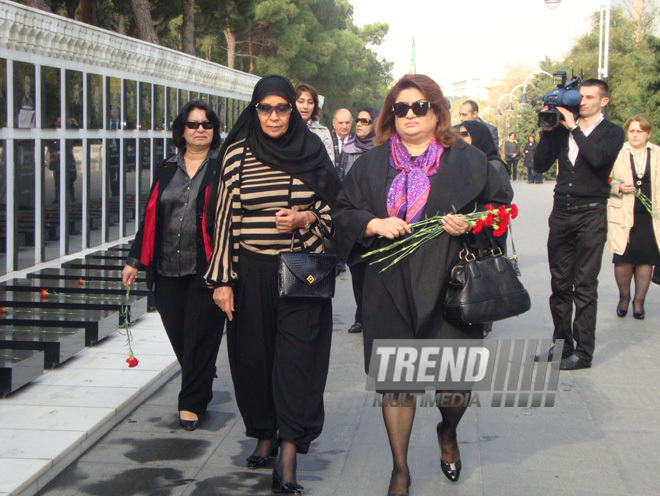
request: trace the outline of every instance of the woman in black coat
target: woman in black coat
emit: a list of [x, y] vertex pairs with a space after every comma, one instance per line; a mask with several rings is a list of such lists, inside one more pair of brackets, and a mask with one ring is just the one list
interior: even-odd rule
[[[499, 181], [483, 153], [459, 141], [450, 126], [450, 116], [447, 103], [437, 83], [424, 75], [406, 75], [392, 88], [386, 98], [377, 125], [378, 145], [358, 159], [344, 181], [344, 188], [338, 198], [333, 218], [343, 245], [350, 249], [349, 260], [364, 249], [369, 250], [385, 247], [411, 231], [409, 224], [429, 215], [453, 212], [466, 213], [498, 200]], [[375, 339], [445, 339], [482, 338], [483, 325], [459, 328], [444, 319], [441, 297], [446, 288], [446, 277], [451, 267], [457, 262], [463, 236], [469, 232], [470, 224], [456, 215], [448, 214], [443, 222], [445, 233], [423, 244], [411, 255], [383, 272], [380, 264], [367, 265], [364, 286], [363, 309], [363, 326], [365, 369], [371, 376], [370, 361]], [[415, 411], [414, 397], [408, 393], [397, 393], [394, 402], [384, 402], [382, 410], [393, 459], [393, 467], [388, 494], [407, 495], [410, 482], [407, 452]], [[456, 430], [466, 406], [446, 406], [439, 407], [442, 418], [436, 429], [441, 451], [441, 469], [452, 482], [458, 480], [461, 468]], [[463, 392], [464, 405], [468, 403], [470, 392]]]
[[184, 105], [172, 126], [174, 142], [179, 150], [177, 154], [158, 164], [154, 169], [154, 179], [143, 221], [132, 245], [122, 277], [125, 286], [133, 283], [139, 268], [146, 268], [147, 285], [154, 288], [156, 306], [182, 370], [182, 382], [178, 403], [181, 428], [194, 431], [212, 398], [212, 385], [216, 370], [215, 364], [223, 330], [225, 316], [214, 303], [212, 290], [207, 288], [202, 277], [207, 267], [211, 252], [215, 198], [214, 182], [221, 165], [218, 148], [220, 142], [219, 127], [220, 121], [208, 104], [202, 101], [193, 101]]

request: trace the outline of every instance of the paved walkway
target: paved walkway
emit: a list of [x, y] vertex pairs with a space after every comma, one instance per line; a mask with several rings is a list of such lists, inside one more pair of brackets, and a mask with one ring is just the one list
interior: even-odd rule
[[[610, 255], [606, 252], [601, 275], [596, 354], [593, 369], [562, 373], [555, 408], [469, 408], [458, 430], [464, 470], [458, 483], [452, 484], [440, 473], [435, 428], [440, 416], [435, 408], [418, 408], [409, 457], [412, 474], [411, 496], [454, 495], [622, 495], [660, 495], [660, 389], [657, 385], [660, 369], [660, 320], [659, 287], [652, 287], [647, 298], [645, 322], [615, 316], [617, 297]], [[254, 441], [244, 438], [244, 426], [235, 406], [224, 340], [218, 360], [219, 377], [214, 384], [215, 396], [202, 428], [190, 434], [177, 427], [176, 398], [180, 379], [178, 375], [134, 411], [38, 494], [52, 496], [91, 495], [102, 496], [165, 495], [270, 495], [270, 469], [248, 471], [243, 460], [252, 452]], [[373, 406], [374, 395], [365, 391], [361, 336], [347, 334], [354, 310], [348, 274], [341, 275], [334, 305], [334, 333], [330, 372], [325, 396], [326, 420], [324, 431], [307, 456], [299, 456], [299, 481], [310, 495], [386, 495], [391, 465], [388, 445], [379, 409]], [[523, 279], [532, 297], [532, 310], [524, 315], [495, 325], [491, 338], [550, 338], [552, 329], [548, 307], [549, 279], [545, 247], [553, 184], [533, 185], [519, 182], [514, 185], [521, 214], [513, 225]], [[144, 355], [137, 371], [148, 369], [151, 358]], [[138, 343], [136, 353], [143, 356], [147, 350]]]

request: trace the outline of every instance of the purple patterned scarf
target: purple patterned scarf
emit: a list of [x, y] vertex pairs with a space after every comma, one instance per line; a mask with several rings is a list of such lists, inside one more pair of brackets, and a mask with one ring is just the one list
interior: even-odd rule
[[441, 156], [445, 148], [437, 143], [434, 137], [426, 150], [413, 161], [411, 155], [403, 144], [397, 132], [390, 139], [390, 152], [389, 163], [394, 169], [402, 171], [393, 181], [387, 196], [387, 209], [389, 217], [397, 217], [411, 223], [421, 220], [430, 190], [430, 182], [429, 177], [437, 174]]

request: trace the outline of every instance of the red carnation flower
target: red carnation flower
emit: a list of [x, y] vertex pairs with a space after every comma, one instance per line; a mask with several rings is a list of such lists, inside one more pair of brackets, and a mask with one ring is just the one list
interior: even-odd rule
[[484, 226], [488, 227], [492, 226], [494, 218], [494, 216], [492, 213], [488, 213], [484, 221], [483, 222]]
[[83, 285], [83, 281], [84, 282], [82, 278], [79, 278], [78, 281], [78, 285], [79, 287]]
[[486, 210], [489, 211], [495, 210], [493, 206], [489, 204], [486, 205]]
[[484, 222], [482, 219], [478, 219], [473, 227], [472, 232], [473, 234], [477, 234], [482, 231], [484, 226]]
[[515, 219], [517, 216], [519, 212], [518, 208], [516, 204], [512, 204], [509, 210], [509, 212], [511, 216], [511, 218]]
[[128, 363], [129, 368], [133, 368], [137, 366], [139, 362], [137, 358], [133, 357], [134, 358], [128, 358], [126, 361], [126, 363]]
[[42, 300], [46, 299], [49, 293], [47, 289], [42, 289], [40, 295]]
[[608, 179], [608, 183], [610, 183], [611, 185], [612, 181], [612, 177], [609, 177]]
[[3, 306], [1, 307], [0, 308], [0, 316], [4, 316], [5, 314], [5, 307]]

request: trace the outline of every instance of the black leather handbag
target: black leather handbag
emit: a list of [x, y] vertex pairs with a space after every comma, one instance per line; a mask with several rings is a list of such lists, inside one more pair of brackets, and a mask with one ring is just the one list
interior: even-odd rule
[[459, 256], [459, 261], [451, 270], [444, 302], [444, 315], [449, 322], [459, 326], [481, 324], [504, 319], [522, 314], [532, 308], [529, 295], [516, 274], [515, 268], [511, 260], [502, 254], [501, 249], [494, 244], [489, 236], [491, 242], [485, 253], [470, 248], [464, 240], [464, 247]]
[[293, 252], [295, 231], [292, 237], [291, 252], [281, 252], [279, 256], [278, 277], [278, 288], [280, 297], [334, 298], [337, 256], [333, 254], [319, 253]]

